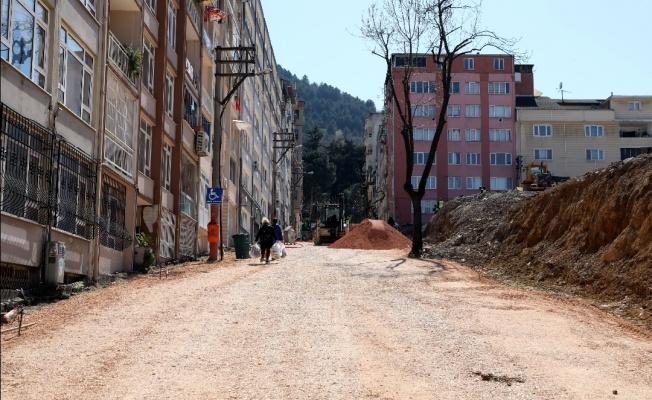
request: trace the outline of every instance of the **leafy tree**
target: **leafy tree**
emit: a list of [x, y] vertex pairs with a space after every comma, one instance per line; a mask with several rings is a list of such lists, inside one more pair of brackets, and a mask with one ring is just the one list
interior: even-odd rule
[[[486, 48], [493, 48], [512, 54], [516, 40], [501, 38], [493, 31], [480, 28], [481, 0], [380, 0], [369, 8], [367, 15], [363, 16], [361, 34], [370, 43], [372, 54], [379, 56], [386, 64], [385, 93], [387, 101], [393, 109], [394, 119], [401, 126], [400, 135], [407, 155], [414, 154], [414, 128], [411, 110], [410, 85], [412, 75], [423, 70], [416, 63], [417, 57], [429, 56], [439, 69], [436, 84], [436, 95], [432, 100], [438, 112], [435, 133], [418, 187], [414, 188], [411, 183], [414, 165], [412, 156], [406, 157], [406, 171], [403, 188], [410, 197], [413, 208], [413, 242], [410, 256], [420, 257], [423, 247], [421, 201], [425, 193], [425, 186], [446, 121], [450, 93], [452, 66], [454, 60], [466, 54], [479, 52]], [[394, 54], [399, 54], [405, 62], [403, 68], [393, 68]]]

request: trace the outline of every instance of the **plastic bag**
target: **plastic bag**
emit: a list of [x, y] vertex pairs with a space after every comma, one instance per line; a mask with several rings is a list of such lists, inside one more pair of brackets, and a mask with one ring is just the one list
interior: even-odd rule
[[260, 257], [261, 253], [261, 249], [259, 245], [258, 244], [254, 244], [251, 249], [251, 255], [254, 257]]
[[284, 258], [287, 256], [286, 250], [284, 245], [283, 247], [281, 257]]
[[271, 252], [272, 256], [274, 259], [278, 259], [281, 258], [282, 254], [282, 247], [280, 246], [284, 246], [279, 242], [275, 242], [271, 248]]

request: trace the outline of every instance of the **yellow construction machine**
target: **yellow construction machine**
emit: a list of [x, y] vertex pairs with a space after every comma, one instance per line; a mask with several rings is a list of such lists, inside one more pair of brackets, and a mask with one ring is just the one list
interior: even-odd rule
[[531, 162], [525, 166], [525, 178], [518, 187], [524, 191], [540, 191], [570, 179], [567, 177], [561, 177], [553, 175], [549, 170], [546, 162]]

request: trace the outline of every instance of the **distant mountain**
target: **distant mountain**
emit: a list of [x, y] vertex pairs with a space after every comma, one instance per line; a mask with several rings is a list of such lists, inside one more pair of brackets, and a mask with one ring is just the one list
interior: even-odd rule
[[295, 82], [298, 96], [305, 101], [303, 132], [307, 132], [317, 125], [325, 131], [324, 141], [329, 142], [341, 134], [346, 138], [358, 142], [362, 139], [364, 132], [364, 119], [368, 114], [376, 111], [375, 103], [371, 100], [364, 101], [325, 83], [318, 84], [310, 82], [306, 74], [300, 79], [289, 71], [284, 69], [281, 65], [276, 65], [280, 77], [291, 82]]

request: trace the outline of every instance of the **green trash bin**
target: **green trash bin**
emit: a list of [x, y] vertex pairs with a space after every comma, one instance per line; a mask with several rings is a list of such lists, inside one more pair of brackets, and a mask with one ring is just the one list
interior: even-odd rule
[[236, 255], [236, 259], [243, 259], [250, 258], [249, 247], [249, 235], [245, 234], [236, 234], [231, 236], [234, 240], [235, 249]]

